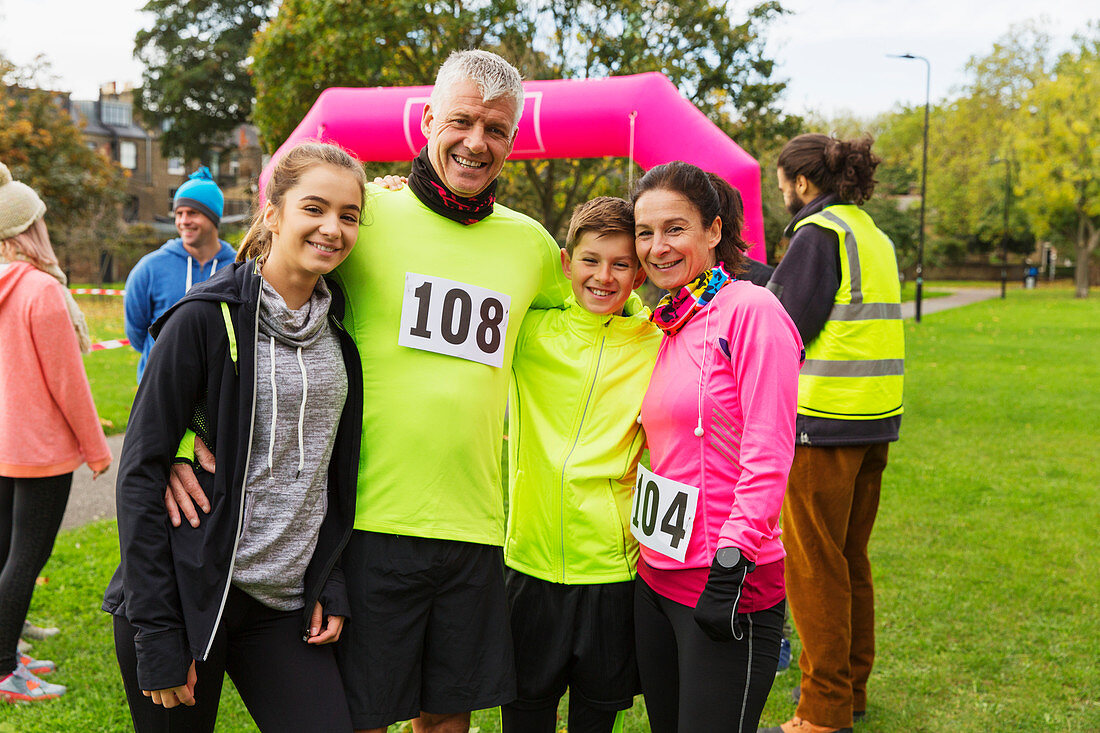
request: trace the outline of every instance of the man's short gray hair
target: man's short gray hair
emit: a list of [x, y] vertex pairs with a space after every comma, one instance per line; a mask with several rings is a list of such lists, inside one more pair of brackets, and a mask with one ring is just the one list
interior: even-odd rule
[[464, 79], [472, 80], [481, 92], [483, 101], [488, 102], [503, 96], [513, 101], [516, 108], [512, 131], [516, 130], [524, 105], [524, 93], [521, 77], [517, 69], [499, 55], [487, 51], [474, 49], [453, 52], [439, 69], [429, 102], [434, 110], [443, 107], [454, 87]]

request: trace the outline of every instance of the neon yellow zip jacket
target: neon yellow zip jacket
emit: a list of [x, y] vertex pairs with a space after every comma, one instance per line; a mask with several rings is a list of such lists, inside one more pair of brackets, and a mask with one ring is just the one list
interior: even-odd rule
[[645, 445], [645, 436], [637, 419], [662, 337], [639, 299], [631, 297], [626, 316], [594, 315], [569, 300], [564, 311], [530, 311], [522, 325], [512, 366], [509, 421], [509, 511], [504, 560], [509, 567], [547, 582], [582, 584], [628, 581], [633, 578], [639, 551], [628, 524], [637, 464]]
[[[363, 371], [363, 419], [355, 529], [500, 546], [504, 542], [505, 516], [501, 464], [501, 447], [513, 347], [528, 308], [561, 308], [569, 289], [561, 273], [559, 249], [542, 225], [497, 203], [491, 216], [466, 227], [434, 213], [417, 200], [409, 187], [393, 193], [368, 185], [364, 222], [356, 246], [335, 272], [348, 300], [345, 324], [360, 351]], [[399, 341], [412, 333], [444, 334], [455, 341], [490, 344], [503, 356], [501, 367], [403, 345]], [[470, 299], [471, 288], [484, 288], [509, 301], [506, 330], [499, 303], [491, 309]], [[450, 284], [435, 282], [432, 290], [407, 285], [411, 274], [447, 279]]]

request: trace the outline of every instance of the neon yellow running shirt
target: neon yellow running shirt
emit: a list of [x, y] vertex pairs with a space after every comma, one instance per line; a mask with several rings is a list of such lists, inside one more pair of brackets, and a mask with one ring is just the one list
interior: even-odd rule
[[[347, 297], [345, 324], [360, 351], [364, 376], [363, 419], [355, 529], [502, 546], [505, 523], [500, 465], [505, 409], [513, 349], [526, 310], [562, 306], [569, 287], [561, 273], [558, 246], [543, 227], [530, 218], [496, 204], [492, 214], [476, 224], [464, 226], [433, 213], [416, 199], [409, 187], [393, 193], [368, 185], [367, 203], [357, 245], [335, 274]], [[465, 349], [485, 360], [501, 359], [500, 367], [428, 349]], [[507, 301], [507, 329], [501, 318]]]

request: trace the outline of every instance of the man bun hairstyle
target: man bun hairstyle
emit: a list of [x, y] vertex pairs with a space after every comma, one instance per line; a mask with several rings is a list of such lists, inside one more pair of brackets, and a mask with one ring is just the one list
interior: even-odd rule
[[[347, 171], [354, 176], [361, 191], [365, 191], [366, 177], [361, 164], [350, 154], [342, 148], [333, 144], [308, 141], [296, 145], [278, 159], [264, 191], [267, 200], [281, 212], [287, 191], [294, 187], [307, 171], [318, 165], [326, 164]], [[249, 229], [241, 243], [236, 258], [237, 262], [265, 257], [271, 249], [272, 234], [264, 222], [264, 203], [261, 199], [258, 204]]]
[[473, 81], [481, 92], [483, 101], [487, 102], [503, 97], [510, 99], [516, 108], [511, 132], [515, 132], [524, 107], [524, 92], [521, 75], [516, 68], [497, 54], [482, 50], [472, 49], [452, 52], [438, 71], [430, 97], [430, 104], [434, 110], [443, 107], [457, 84], [466, 79]]
[[778, 164], [787, 178], [792, 181], [800, 175], [804, 176], [824, 193], [834, 193], [844, 201], [860, 205], [872, 196], [875, 186], [874, 171], [881, 161], [871, 150], [873, 139], [869, 136], [843, 141], [824, 134], [811, 133], [797, 136], [786, 144], [779, 155]]
[[[743, 207], [740, 202], [740, 194], [725, 203], [715, 187], [709, 174], [696, 166], [682, 161], [674, 161], [653, 167], [636, 182], [631, 193], [631, 203], [635, 204], [642, 194], [652, 190], [668, 190], [683, 195], [698, 211], [704, 228], [711, 226], [717, 216], [721, 218], [722, 237], [715, 249], [716, 258], [730, 274], [736, 274], [745, 270], [744, 242], [741, 238], [740, 231], [743, 224]], [[726, 217], [732, 218], [727, 225]]]
[[577, 205], [572, 214], [566, 239], [566, 251], [571, 257], [578, 241], [585, 232], [593, 232], [599, 235], [613, 233], [622, 233], [634, 237], [634, 227], [633, 206], [628, 202], [618, 197], [602, 196]]

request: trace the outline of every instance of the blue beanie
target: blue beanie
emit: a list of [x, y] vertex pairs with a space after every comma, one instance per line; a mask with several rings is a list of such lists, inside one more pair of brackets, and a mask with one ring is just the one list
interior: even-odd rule
[[191, 174], [188, 180], [176, 190], [173, 201], [173, 210], [181, 206], [186, 206], [196, 209], [212, 221], [216, 228], [220, 223], [220, 219], [223, 213], [224, 197], [222, 192], [214, 181], [209, 170], [206, 166], [201, 166], [195, 173]]

